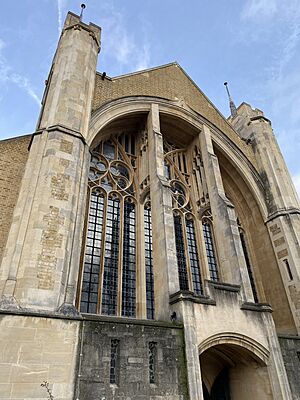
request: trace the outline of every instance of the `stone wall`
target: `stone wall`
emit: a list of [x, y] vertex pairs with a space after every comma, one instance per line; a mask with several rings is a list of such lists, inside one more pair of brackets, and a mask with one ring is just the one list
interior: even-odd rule
[[281, 348], [285, 366], [294, 400], [300, 400], [300, 337], [290, 336], [292, 337], [286, 336], [280, 336], [279, 341]]
[[159, 67], [110, 79], [109, 78], [103, 79], [99, 73], [96, 76], [95, 88], [92, 109], [96, 110], [104, 104], [108, 102], [119, 98], [131, 96], [151, 96], [171, 100], [178, 103], [179, 107], [185, 104], [211, 122], [225, 134], [233, 142], [234, 142], [253, 164], [256, 165], [256, 161], [252, 149], [239, 136], [223, 116], [176, 62]]
[[12, 220], [13, 211], [17, 201], [21, 182], [25, 168], [26, 163], [28, 156], [28, 146], [31, 139], [31, 135], [0, 141], [0, 264], [6, 243], [8, 234]]
[[[185, 372], [185, 365], [183, 335], [182, 329], [176, 325], [133, 321], [115, 319], [108, 321], [103, 321], [103, 317], [93, 321], [84, 321], [82, 331], [82, 347], [80, 351], [82, 356], [79, 366], [79, 377], [77, 397], [83, 400], [106, 400], [110, 399], [119, 400], [140, 400], [144, 399], [161, 400], [188, 400]], [[117, 384], [110, 383], [111, 352], [111, 342], [114, 338], [119, 341], [118, 358], [116, 368]], [[152, 341], [156, 344], [155, 369], [155, 383], [149, 383], [149, 345]]]
[[78, 331], [79, 322], [50, 318], [1, 314], [0, 319], [0, 399], [6, 400], [13, 399], [47, 399], [46, 389], [40, 386], [43, 381], [49, 382], [49, 387], [55, 399], [66, 400], [73, 400], [74, 380], [77, 353]]

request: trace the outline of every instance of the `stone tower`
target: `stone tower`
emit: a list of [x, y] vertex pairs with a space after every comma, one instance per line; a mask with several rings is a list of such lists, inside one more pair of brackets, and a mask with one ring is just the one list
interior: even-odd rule
[[96, 72], [97, 55], [100, 49], [100, 28], [93, 24], [85, 25], [77, 15], [68, 13], [47, 82], [36, 132], [32, 135], [1, 142], [0, 166], [2, 191], [6, 194], [0, 198], [1, 221], [0, 250], [0, 340], [0, 399], [45, 399], [44, 380], [55, 399], [141, 399], [170, 400], [247, 399], [286, 400], [299, 399], [300, 316], [299, 257], [300, 213], [299, 202], [270, 124], [262, 112], [243, 103], [227, 121], [176, 62], [167, 65], [114, 78]]

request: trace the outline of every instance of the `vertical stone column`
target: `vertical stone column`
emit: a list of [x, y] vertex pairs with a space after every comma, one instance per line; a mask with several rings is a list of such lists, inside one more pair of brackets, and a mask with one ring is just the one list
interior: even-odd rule
[[194, 304], [188, 301], [183, 301], [178, 305], [180, 310], [178, 313], [181, 317], [184, 325], [184, 331], [185, 347], [187, 374], [188, 386], [190, 399], [197, 400], [203, 400], [202, 379], [201, 375], [200, 362], [199, 352], [197, 343], [197, 339], [196, 324], [194, 312]]
[[210, 129], [204, 125], [203, 130], [200, 135], [200, 144], [202, 156], [206, 177], [211, 210], [214, 221], [214, 230], [220, 264], [220, 275], [222, 280], [227, 283], [242, 285], [242, 296], [244, 301], [254, 301], [249, 278], [241, 244], [234, 207], [230, 201], [226, 198], [217, 157], [214, 153], [211, 137]]
[[278, 145], [269, 120], [265, 118], [263, 112], [257, 109], [253, 110], [250, 105], [243, 103], [238, 110], [238, 115], [232, 121], [233, 126], [237, 129], [240, 135], [251, 144], [258, 164], [259, 172], [265, 188], [265, 199], [268, 209], [269, 214], [266, 224], [268, 228], [271, 240], [287, 295], [298, 333], [300, 333], [300, 209], [299, 200], [290, 176]]
[[160, 132], [159, 109], [157, 104], [152, 104], [148, 119], [149, 166], [150, 176], [151, 203], [152, 215], [153, 246], [155, 303], [155, 318], [161, 320], [170, 320], [169, 303], [169, 296], [179, 290], [179, 283], [177, 265], [174, 228], [172, 208], [172, 199], [169, 185], [164, 176], [164, 165], [163, 142], [162, 134]]
[[292, 400], [293, 398], [291, 392], [283, 359], [274, 322], [271, 313], [262, 313], [262, 317], [264, 321], [264, 325], [268, 339], [270, 353], [270, 357], [268, 365], [268, 369], [273, 395], [274, 400]]
[[82, 213], [85, 195], [82, 191], [87, 178], [87, 168], [89, 153], [85, 141], [88, 130], [96, 69], [97, 56], [99, 49], [100, 29], [94, 25], [87, 25], [81, 22], [79, 16], [69, 13], [66, 19], [64, 27], [54, 59], [43, 101], [41, 114], [38, 125], [38, 130], [34, 136], [21, 187], [19, 198], [14, 211], [13, 221], [9, 235], [5, 254], [1, 266], [2, 278], [5, 282], [2, 303], [5, 308], [12, 305], [35, 309], [56, 310], [64, 301], [73, 306], [75, 299], [76, 274], [78, 270], [80, 241], [83, 220], [77, 213]]

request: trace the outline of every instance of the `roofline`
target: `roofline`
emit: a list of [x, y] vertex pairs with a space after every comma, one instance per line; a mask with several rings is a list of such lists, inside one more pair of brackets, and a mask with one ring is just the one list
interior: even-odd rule
[[[179, 68], [183, 73], [190, 81], [199, 91], [204, 96], [207, 101], [217, 112], [224, 120], [236, 134], [236, 135], [240, 137], [238, 133], [234, 128], [230, 122], [219, 110], [211, 101], [199, 87], [195, 82], [187, 73], [176, 60], [172, 62], [159, 66], [150, 68], [126, 74], [121, 75], [114, 77], [110, 78], [112, 77], [105, 76], [105, 79], [111, 80], [112, 81], [118, 79], [123, 79], [121, 78], [132, 76], [149, 72], [154, 71], [160, 69], [166, 68], [171, 66], [175, 66]], [[101, 76], [102, 76], [102, 73], [98, 72], [95, 73]]]
[[0, 140], [0, 142], [3, 142], [13, 140], [21, 139], [32, 136], [32, 133], [28, 133], [30, 134], [25, 134], [11, 137], [5, 138]]
[[[158, 66], [145, 69], [125, 74], [119, 75], [115, 77], [110, 77], [106, 75], [105, 78], [109, 79], [110, 80], [120, 79], [126, 77], [149, 72], [156, 70], [165, 68], [175, 65], [181, 68], [182, 69], [178, 63], [179, 62], [173, 61], [175, 62], [172, 62]], [[101, 72], [97, 72], [95, 73], [101, 76], [102, 76], [102, 74]]]

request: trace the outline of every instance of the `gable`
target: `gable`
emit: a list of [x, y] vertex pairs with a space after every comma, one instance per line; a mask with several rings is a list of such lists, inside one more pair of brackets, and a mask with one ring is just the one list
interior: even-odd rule
[[238, 147], [255, 166], [256, 164], [252, 150], [246, 144], [239, 136], [230, 124], [177, 63], [172, 63], [164, 66], [122, 76], [114, 78], [102, 78], [101, 74], [96, 75], [95, 89], [92, 107], [93, 112], [104, 104], [122, 97], [137, 96], [148, 96], [162, 98], [173, 101], [184, 102], [192, 109], [209, 121], [222, 131], [231, 141], [235, 143]]

